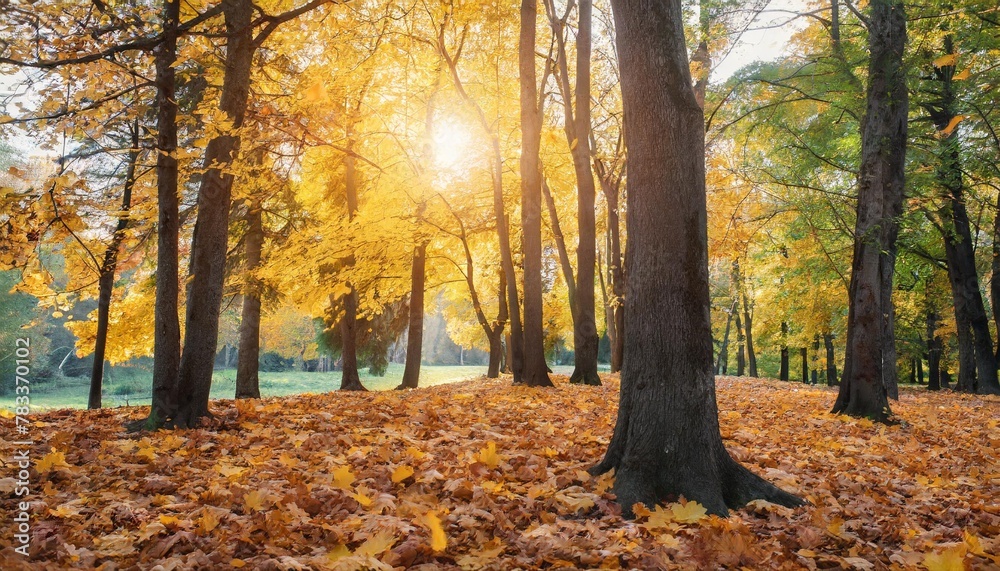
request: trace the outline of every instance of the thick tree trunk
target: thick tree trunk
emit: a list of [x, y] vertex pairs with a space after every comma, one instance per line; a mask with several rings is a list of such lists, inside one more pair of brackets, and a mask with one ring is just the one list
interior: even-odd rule
[[176, 413], [177, 399], [176, 391], [180, 354], [180, 334], [178, 308], [179, 298], [179, 224], [177, 146], [175, 61], [177, 49], [177, 27], [179, 23], [180, 0], [164, 0], [163, 21], [163, 40], [156, 49], [155, 61], [157, 94], [157, 157], [156, 161], [158, 217], [157, 228], [157, 251], [153, 380], [151, 410], [148, 418], [130, 427], [156, 429]]
[[552, 386], [545, 361], [542, 306], [541, 251], [541, 178], [539, 155], [542, 123], [538, 105], [535, 54], [537, 11], [537, 0], [522, 0], [520, 11], [519, 60], [520, 94], [521, 154], [520, 160], [521, 194], [523, 286], [524, 305], [523, 316], [523, 357], [521, 382], [528, 386]]
[[131, 198], [136, 176], [136, 165], [139, 154], [139, 122], [135, 119], [130, 128], [131, 132], [130, 147], [124, 180], [122, 200], [115, 231], [106, 250], [99, 277], [98, 320], [88, 405], [89, 409], [102, 408], [102, 389], [111, 300], [120, 247], [125, 237], [125, 232], [129, 224], [129, 213], [131, 206]]
[[411, 276], [411, 288], [406, 359], [402, 381], [396, 389], [414, 388], [418, 386], [421, 362], [424, 312], [424, 300], [426, 256], [427, 243], [421, 243], [415, 249], [413, 258]]
[[[237, 135], [228, 134], [215, 137], [207, 145], [204, 163], [206, 170], [198, 194], [198, 214], [192, 241], [190, 270], [191, 274], [183, 352], [180, 365], [178, 384], [178, 411], [173, 424], [179, 427], [192, 427], [209, 414], [208, 403], [217, 344], [224, 280], [229, 216], [233, 175], [229, 170], [239, 152], [240, 140]], [[227, 0], [224, 6], [227, 35], [225, 69], [220, 107], [236, 130], [242, 125], [247, 106], [254, 49], [251, 22], [253, 7], [251, 0]]]
[[[993, 239], [991, 265], [990, 289], [991, 299], [991, 304], [995, 328], [998, 333], [998, 337], [1000, 337], [1000, 193], [998, 193], [995, 208], [996, 213], [994, 218], [993, 229]], [[1000, 366], [1000, 340], [999, 338], [996, 346], [995, 359]]]
[[360, 391], [367, 390], [360, 381], [357, 357], [357, 315], [358, 295], [354, 288], [350, 285], [350, 291], [344, 298], [345, 313], [340, 324], [342, 339], [342, 377], [339, 390]]
[[236, 380], [236, 399], [260, 398], [259, 380], [260, 332], [261, 302], [261, 282], [253, 275], [261, 261], [264, 235], [263, 231], [262, 210], [259, 202], [255, 201], [249, 205], [246, 217], [247, 229], [244, 239], [246, 262], [244, 270], [246, 277], [246, 285], [243, 295], [243, 302], [239, 334], [239, 347]]
[[862, 122], [862, 151], [858, 182], [858, 199], [854, 251], [849, 292], [849, 307], [844, 376], [833, 412], [866, 417], [886, 423], [891, 418], [885, 382], [885, 367], [895, 367], [895, 363], [885, 361], [886, 336], [891, 336], [891, 324], [884, 324], [885, 316], [892, 310], [884, 305], [884, 288], [892, 289], [886, 278], [892, 275], [889, 256], [882, 254], [894, 246], [885, 242], [895, 237], [898, 225], [897, 216], [902, 207], [907, 127], [908, 95], [902, 59], [906, 41], [906, 18], [903, 5], [899, 0], [873, 0], [870, 4], [868, 44], [870, 54], [866, 112]]
[[826, 380], [828, 386], [835, 386], [837, 383], [837, 373], [833, 340], [833, 334], [830, 332], [825, 332], [823, 336], [826, 353]]
[[627, 256], [626, 339], [618, 420], [605, 457], [592, 473], [616, 469], [614, 490], [625, 515], [632, 515], [631, 505], [642, 502], [650, 507], [667, 498], [683, 497], [701, 503], [710, 513], [724, 515], [751, 500], [762, 499], [788, 506], [801, 505], [801, 500], [774, 487], [734, 461], [724, 447], [719, 428], [712, 367], [712, 344], [708, 271], [704, 155], [704, 119], [691, 87], [683, 28], [682, 4], [679, 0], [651, 3], [634, 0], [613, 0], [631, 167], [627, 184], [629, 243]]

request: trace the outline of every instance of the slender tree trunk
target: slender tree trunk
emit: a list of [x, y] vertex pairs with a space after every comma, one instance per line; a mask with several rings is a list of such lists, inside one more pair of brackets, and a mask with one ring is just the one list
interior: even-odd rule
[[618, 417], [614, 433], [603, 461], [591, 471], [597, 474], [616, 469], [614, 491], [625, 515], [632, 516], [631, 506], [640, 502], [652, 507], [662, 500], [681, 496], [701, 504], [711, 513], [723, 515], [752, 499], [762, 499], [788, 506], [801, 505], [801, 500], [774, 487], [733, 460], [724, 447], [719, 430], [712, 366], [712, 343], [707, 252], [704, 153], [704, 118], [691, 87], [680, 0], [649, 3], [635, 0], [613, 0], [630, 166], [627, 185], [629, 242], [627, 256], [626, 339]]
[[943, 348], [943, 343], [941, 339], [937, 334], [938, 317], [936, 312], [932, 310], [928, 310], [926, 316], [927, 355], [928, 367], [928, 390], [935, 391], [940, 390], [941, 386], [941, 356]]
[[569, 305], [574, 323], [576, 323], [577, 317], [575, 300], [576, 296], [576, 284], [572, 267], [555, 204], [547, 181], [543, 178], [541, 182], [542, 191], [546, 204], [550, 220], [550, 224], [554, 240], [556, 244], [561, 268], [567, 288]]
[[916, 366], [916, 370], [917, 384], [924, 385], [924, 380], [923, 359], [919, 356], [915, 361]]
[[748, 301], [745, 285], [743, 289], [742, 299], [744, 316], [746, 347], [747, 361], [750, 377], [758, 378], [757, 362], [753, 339], [752, 323], [753, 311]]
[[139, 154], [139, 122], [135, 119], [130, 128], [131, 134], [130, 147], [124, 182], [121, 206], [116, 227], [111, 242], [106, 250], [99, 277], [98, 320], [95, 342], [94, 361], [92, 369], [88, 408], [97, 409], [102, 407], [102, 389], [111, 300], [117, 266], [119, 251], [129, 224], [129, 213], [131, 206], [131, 198], [136, 176], [136, 165]]
[[[953, 83], [955, 65], [935, 68], [936, 85], [934, 90], [940, 97], [937, 105], [925, 105], [938, 130], [943, 133], [950, 125], [951, 131], [939, 141], [937, 176], [945, 203], [938, 214], [945, 223], [941, 226], [944, 236], [945, 250], [955, 306], [956, 321], [959, 325], [960, 366], [958, 390], [983, 394], [1000, 394], [996, 356], [980, 285], [964, 192], [960, 147], [959, 131], [951, 122], [957, 115], [957, 100]], [[946, 54], [955, 53], [952, 38], [949, 34], [944, 41]], [[971, 339], [962, 340], [963, 321], [971, 332]], [[974, 375], [970, 365], [975, 367]], [[967, 330], [964, 336], [969, 337]]]
[[830, 332], [825, 332], [823, 336], [826, 353], [826, 380], [828, 386], [835, 386], [837, 383], [837, 373], [833, 340], [833, 334]]
[[735, 300], [728, 313], [723, 338], [717, 360], [716, 369], [716, 374], [726, 374], [728, 366], [728, 347], [730, 336], [731, 326], [735, 312], [737, 311], [737, 304]]
[[[358, 294], [353, 284], [348, 283], [349, 292], [344, 296], [345, 314], [342, 319], [340, 326], [342, 338], [342, 376], [339, 390], [360, 391], [367, 390], [361, 382], [358, 368], [357, 353], [357, 326]], [[353, 220], [359, 208], [358, 189], [355, 158], [351, 153], [354, 144], [353, 123], [361, 106], [361, 99], [359, 98], [357, 110], [352, 111], [353, 116], [347, 130], [347, 148], [349, 152], [345, 154], [343, 160], [345, 168], [345, 194], [349, 221]], [[347, 263], [353, 265], [355, 261], [352, 255]]]
[[247, 230], [244, 239], [246, 262], [244, 270], [246, 277], [246, 285], [243, 295], [243, 302], [239, 334], [239, 345], [236, 382], [236, 399], [260, 398], [259, 378], [261, 296], [262, 285], [254, 274], [261, 262], [264, 236], [261, 204], [254, 200], [247, 208]]
[[993, 237], [990, 284], [991, 304], [995, 328], [998, 333], [998, 340], [995, 355], [996, 362], [1000, 365], [1000, 193], [998, 193], [995, 208], [995, 214], [993, 226]]
[[809, 374], [808, 355], [808, 351], [807, 347], [801, 347], [800, 351], [802, 378], [802, 383], [807, 384], [810, 382]]
[[738, 301], [734, 301], [734, 317], [737, 336], [737, 351], [736, 355], [737, 361], [737, 376], [743, 377], [745, 373], [745, 339]]
[[611, 336], [611, 372], [615, 373], [621, 370], [624, 341], [624, 272], [622, 260], [619, 203], [620, 177], [610, 181], [611, 176], [600, 159], [594, 159], [595, 166], [607, 204], [607, 230], [609, 246], [607, 259], [608, 267], [608, 279], [611, 291], [611, 305], [613, 312], [613, 319], [609, 321], [609, 330], [613, 329], [615, 334]]
[[419, 379], [421, 361], [424, 312], [424, 300], [426, 255], [427, 243], [421, 243], [415, 248], [412, 265], [407, 350], [406, 359], [402, 381], [396, 389], [417, 388]]
[[180, 334], [178, 308], [179, 290], [179, 226], [177, 146], [175, 62], [176, 58], [180, 0], [163, 0], [163, 40], [155, 51], [157, 123], [157, 157], [156, 161], [158, 214], [157, 231], [157, 250], [154, 349], [151, 410], [147, 419], [130, 426], [131, 429], [143, 428], [156, 429], [175, 414], [177, 405], [176, 389], [180, 356]]
[[844, 376], [833, 412], [866, 417], [887, 423], [891, 416], [885, 382], [885, 367], [895, 367], [895, 363], [885, 361], [886, 336], [891, 336], [891, 325], [882, 323], [891, 308], [883, 306], [886, 288], [892, 289], [886, 279], [892, 272], [889, 256], [882, 254], [892, 248], [886, 241], [896, 236], [904, 191], [904, 167], [907, 131], [908, 96], [902, 59], [906, 42], [906, 18], [902, 2], [898, 0], [873, 0], [870, 4], [868, 44], [870, 53], [866, 112], [862, 122], [862, 151], [858, 182], [858, 200], [854, 250], [849, 295], [849, 307]]
[[781, 323], [781, 335], [780, 360], [779, 379], [783, 381], [789, 381], [789, 349], [787, 345], [788, 323], [783, 321]]
[[522, 0], [520, 11], [519, 61], [520, 93], [521, 153], [520, 157], [523, 279], [524, 310], [523, 331], [523, 366], [521, 382], [528, 386], [552, 386], [545, 361], [542, 306], [541, 253], [541, 178], [539, 155], [542, 123], [538, 103], [535, 62], [537, 0]]

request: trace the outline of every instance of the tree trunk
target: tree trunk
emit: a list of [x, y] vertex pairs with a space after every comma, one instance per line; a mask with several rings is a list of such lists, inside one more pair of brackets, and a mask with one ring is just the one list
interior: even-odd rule
[[576, 295], [576, 284], [572, 267], [555, 204], [547, 181], [543, 178], [541, 182], [541, 186], [549, 216], [551, 229], [556, 246], [562, 272], [567, 288], [569, 305], [574, 324], [577, 318], [575, 299]]
[[753, 311], [749, 304], [745, 286], [743, 286], [742, 302], [743, 306], [745, 331], [747, 362], [749, 372], [749, 376], [754, 378], [758, 377], [757, 362], [753, 340], [752, 321]]
[[652, 507], [660, 501], [681, 496], [702, 504], [710, 513], [724, 515], [751, 500], [762, 499], [788, 506], [800, 505], [802, 501], [768, 483], [734, 461], [724, 447], [719, 428], [712, 363], [712, 343], [708, 270], [704, 154], [704, 119], [691, 87], [683, 28], [682, 3], [678, 0], [651, 3], [632, 0], [613, 0], [630, 165], [627, 184], [629, 243], [627, 255], [626, 339], [617, 425], [603, 461], [592, 469], [594, 474], [616, 469], [614, 491], [626, 517], [632, 515], [631, 506], [640, 502]]
[[802, 377], [802, 383], [807, 384], [810, 382], [809, 374], [808, 357], [808, 351], [807, 347], [801, 347], [800, 350], [801, 365]]
[[97, 409], [102, 407], [102, 388], [111, 299], [113, 292], [115, 275], [120, 247], [125, 237], [125, 231], [128, 227], [132, 193], [136, 176], [136, 165], [139, 154], [139, 123], [136, 119], [130, 127], [131, 133], [130, 147], [123, 188], [122, 200], [115, 231], [106, 250], [99, 277], [98, 320], [88, 405], [88, 409]]
[[941, 369], [940, 365], [943, 346], [943, 342], [936, 332], [938, 317], [935, 311], [929, 309], [926, 315], [927, 352], [928, 370], [928, 390], [936, 391], [941, 389]]
[[611, 341], [611, 358], [610, 369], [613, 374], [621, 370], [624, 341], [624, 274], [622, 261], [619, 204], [620, 176], [611, 181], [612, 174], [608, 172], [600, 158], [594, 160], [595, 166], [607, 204], [608, 264], [608, 280], [611, 291], [611, 305], [614, 319], [609, 320], [609, 331], [613, 329], [614, 335], [609, 334]]
[[535, 60], [537, 9], [537, 0], [522, 0], [520, 12], [519, 61], [520, 95], [521, 154], [520, 160], [521, 194], [523, 286], [524, 305], [523, 314], [523, 357], [521, 383], [530, 386], [553, 386], [548, 376], [544, 353], [544, 337], [542, 307], [541, 250], [541, 175], [539, 161], [540, 142], [542, 125], [538, 105]]
[[835, 386], [837, 383], [837, 374], [833, 338], [833, 334], [830, 332], [825, 332], [823, 336], [826, 353], [826, 380], [828, 386]]
[[918, 357], [915, 361], [916, 365], [916, 382], [921, 385], [924, 384], [924, 380], [923, 359]]
[[402, 381], [396, 389], [417, 388], [419, 380], [422, 348], [422, 339], [424, 315], [424, 300], [426, 255], [427, 243], [420, 243], [415, 250], [412, 265], [407, 350], [406, 359]]
[[790, 372], [789, 365], [789, 350], [787, 344], [787, 339], [788, 327], [787, 322], [782, 321], [781, 324], [781, 335], [780, 360], [779, 379], [783, 381], [788, 381]]
[[[228, 227], [233, 175], [229, 170], [239, 153], [240, 141], [238, 135], [226, 134], [212, 138], [206, 149], [204, 163], [206, 170], [198, 194], [198, 215], [192, 240], [190, 269], [191, 273], [184, 343], [178, 378], [178, 412], [172, 423], [179, 427], [193, 427], [203, 418], [209, 416], [208, 403], [217, 344], [224, 282]], [[225, 69], [220, 107], [236, 130], [242, 125], [247, 106], [254, 49], [251, 22], [253, 7], [251, 0], [227, 0], [224, 6], [227, 35]]]
[[727, 315], [727, 319], [723, 338], [717, 360], [716, 369], [716, 374], [726, 374], [728, 367], [728, 347], [732, 322], [734, 315], [737, 310], [737, 304], [735, 300]]
[[744, 376], [745, 372], [745, 340], [742, 322], [740, 315], [740, 311], [737, 300], [734, 303], [735, 324], [737, 336], [737, 352], [736, 356], [737, 360], [737, 370], [736, 375], [740, 377]]
[[[997, 363], [988, 318], [982, 296], [965, 199], [958, 130], [951, 122], [957, 115], [957, 100], [953, 84], [955, 65], [937, 67], [934, 73], [937, 80], [935, 90], [940, 98], [936, 103], [925, 105], [940, 133], [952, 128], [939, 142], [937, 176], [945, 203], [940, 210], [950, 282], [952, 287], [957, 323], [966, 323], [972, 334], [964, 343], [961, 337], [963, 327], [959, 328], [960, 365], [958, 390], [983, 394], [1000, 394], [1000, 384], [997, 373]], [[946, 54], [955, 53], [951, 35], [945, 37], [944, 45]], [[975, 375], [969, 366], [974, 363]], [[963, 364], [968, 370], [963, 372]]]
[[261, 302], [261, 282], [253, 275], [261, 261], [264, 236], [263, 232], [262, 210], [259, 202], [255, 201], [248, 206], [247, 217], [247, 229], [244, 242], [246, 261], [244, 272], [247, 281], [243, 296], [243, 302], [239, 334], [239, 347], [236, 380], [236, 399], [260, 398], [259, 380], [260, 332]]
[[344, 298], [345, 314], [340, 324], [342, 339], [342, 378], [339, 390], [360, 391], [367, 390], [360, 381], [357, 357], [357, 315], [358, 295], [354, 288], [350, 285], [350, 291]]
[[854, 250], [849, 291], [849, 306], [844, 376], [833, 412], [866, 417], [886, 423], [891, 418], [885, 382], [885, 367], [895, 367], [895, 362], [885, 362], [886, 337], [891, 335], [891, 324], [882, 323], [891, 308], [883, 306], [885, 288], [891, 289], [890, 257], [882, 253], [894, 247], [886, 241], [896, 236], [898, 225], [897, 215], [902, 208], [907, 125], [908, 95], [902, 61], [906, 40], [906, 19], [902, 2], [898, 0], [873, 0], [870, 4], [868, 44], [870, 52], [866, 112], [862, 122], [862, 144]]
[[180, 334], [178, 308], [179, 290], [179, 224], [177, 146], [175, 61], [176, 63], [180, 0], [163, 0], [163, 41], [157, 46], [155, 58], [157, 121], [157, 157], [156, 161], [158, 217], [157, 228], [157, 248], [154, 350], [151, 409], [148, 419], [132, 424], [130, 428], [156, 429], [175, 415], [177, 404], [176, 390], [180, 355]]

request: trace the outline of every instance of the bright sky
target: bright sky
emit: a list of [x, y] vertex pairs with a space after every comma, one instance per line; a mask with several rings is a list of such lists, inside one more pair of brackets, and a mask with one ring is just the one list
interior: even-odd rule
[[789, 41], [794, 34], [807, 26], [810, 20], [806, 17], [795, 17], [795, 14], [806, 10], [808, 5], [807, 0], [772, 0], [765, 11], [751, 24], [747, 32], [742, 35], [733, 49], [724, 60], [714, 62], [712, 76], [714, 81], [720, 81], [727, 78], [739, 69], [755, 61], [771, 61], [786, 53]]

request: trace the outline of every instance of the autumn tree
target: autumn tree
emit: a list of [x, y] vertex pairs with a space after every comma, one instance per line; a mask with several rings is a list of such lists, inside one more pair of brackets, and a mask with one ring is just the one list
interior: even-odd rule
[[704, 152], [704, 116], [693, 91], [684, 37], [681, 1], [648, 4], [625, 0], [613, 2], [616, 24], [630, 162], [627, 182], [629, 243], [627, 256], [626, 337], [618, 420], [604, 460], [591, 471], [599, 474], [615, 468], [615, 493], [626, 514], [636, 502], [651, 505], [669, 497], [683, 496], [702, 503], [710, 513], [722, 514], [757, 498], [788, 506], [801, 505], [801, 500], [761, 479], [734, 461], [724, 447], [719, 428], [714, 383], [708, 285]]
[[858, 196], [854, 251], [849, 292], [849, 311], [843, 380], [833, 412], [887, 421], [891, 414], [886, 397], [894, 388], [887, 387], [884, 378], [886, 368], [896, 369], [895, 361], [887, 361], [884, 354], [884, 337], [892, 331], [883, 321], [892, 317], [891, 301], [883, 293], [883, 288], [891, 288], [898, 231], [898, 218], [902, 212], [904, 193], [904, 164], [907, 141], [908, 97], [903, 56], [906, 40], [906, 18], [902, 3], [891, 0], [878, 0], [870, 3], [870, 15], [865, 19], [870, 56], [866, 111], [862, 123], [862, 151], [858, 182]]

